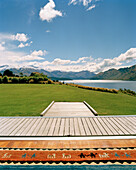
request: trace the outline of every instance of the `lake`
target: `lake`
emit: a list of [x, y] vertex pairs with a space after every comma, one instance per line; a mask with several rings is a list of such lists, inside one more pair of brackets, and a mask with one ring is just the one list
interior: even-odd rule
[[136, 92], [136, 81], [131, 81], [115, 80], [66, 80], [63, 82], [67, 83], [71, 83], [83, 85], [85, 86], [98, 87], [113, 89], [115, 89], [119, 90], [120, 88], [124, 89], [124, 88], [132, 90]]

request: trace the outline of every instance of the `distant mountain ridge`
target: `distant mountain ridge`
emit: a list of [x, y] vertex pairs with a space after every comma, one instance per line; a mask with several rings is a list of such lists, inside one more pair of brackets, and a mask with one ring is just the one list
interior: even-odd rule
[[103, 80], [136, 80], [136, 65], [132, 65], [134, 66], [123, 68], [121, 68], [117, 70], [115, 69], [111, 69], [107, 71], [99, 73], [92, 78], [92, 79]]
[[18, 69], [14, 68], [10, 68], [6, 65], [7, 66], [0, 66], [0, 70], [1, 70], [0, 72], [2, 73], [5, 71], [3, 70], [9, 69], [16, 75], [20, 75], [18, 74], [23, 73], [23, 75], [27, 75], [28, 76], [33, 72], [37, 72], [42, 73], [53, 79], [57, 80], [58, 79], [89, 79], [93, 77], [94, 76], [96, 75], [92, 72], [86, 71], [74, 72], [70, 71], [72, 72], [55, 71], [47, 71], [43, 69], [31, 68], [20, 68]]
[[4, 66], [0, 66], [0, 72], [2, 73], [5, 71], [3, 70], [10, 69], [14, 74], [19, 75], [21, 73], [28, 76], [33, 72], [37, 72], [42, 73], [55, 80], [59, 80], [76, 79], [88, 79], [105, 80], [136, 80], [136, 65], [130, 66], [132, 67], [121, 68], [117, 70], [118, 69], [111, 69], [107, 71], [96, 74], [92, 72], [88, 71], [72, 72], [54, 71], [48, 71], [43, 69], [39, 69], [35, 67], [27, 68], [11, 68], [7, 65], [2, 65]]

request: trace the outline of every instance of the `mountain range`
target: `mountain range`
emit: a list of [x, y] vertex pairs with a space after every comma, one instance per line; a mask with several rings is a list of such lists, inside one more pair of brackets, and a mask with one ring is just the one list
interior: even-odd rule
[[93, 79], [102, 80], [136, 80], [136, 65], [132, 65], [134, 66], [123, 68], [121, 68], [117, 70], [115, 69], [111, 69], [107, 71], [99, 73], [93, 77]]
[[5, 71], [3, 70], [10, 69], [14, 74], [19, 75], [21, 73], [23, 73], [23, 75], [27, 75], [28, 76], [33, 72], [37, 72], [42, 73], [46, 75], [50, 78], [54, 80], [62, 80], [79, 79], [87, 79], [104, 80], [136, 80], [136, 65], [130, 66], [132, 67], [121, 68], [117, 70], [118, 69], [111, 69], [107, 71], [96, 74], [92, 72], [88, 71], [72, 72], [54, 71], [48, 71], [43, 69], [39, 69], [34, 67], [28, 68], [11, 68], [7, 65], [2, 65], [4, 66], [0, 66], [0, 72], [2, 73]]

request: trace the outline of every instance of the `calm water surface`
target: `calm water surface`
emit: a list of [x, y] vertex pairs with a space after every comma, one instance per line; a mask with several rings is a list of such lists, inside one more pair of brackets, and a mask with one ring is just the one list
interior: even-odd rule
[[85, 86], [98, 87], [113, 89], [117, 89], [118, 90], [120, 88], [124, 89], [124, 88], [132, 90], [136, 92], [136, 81], [130, 81], [114, 80], [67, 80], [63, 82], [68, 83], [73, 83], [83, 85]]

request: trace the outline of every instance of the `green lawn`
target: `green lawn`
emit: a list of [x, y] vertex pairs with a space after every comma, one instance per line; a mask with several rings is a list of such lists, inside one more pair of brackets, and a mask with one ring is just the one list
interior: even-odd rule
[[0, 116], [39, 116], [42, 111], [54, 100], [55, 101], [84, 101], [84, 100], [90, 104], [98, 113], [100, 115], [132, 115], [136, 114], [136, 97], [131, 96], [127, 95], [121, 93], [117, 94], [102, 92], [93, 91], [89, 90], [81, 89], [76, 87], [72, 87], [64, 85], [44, 84], [0, 84]]

